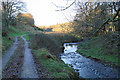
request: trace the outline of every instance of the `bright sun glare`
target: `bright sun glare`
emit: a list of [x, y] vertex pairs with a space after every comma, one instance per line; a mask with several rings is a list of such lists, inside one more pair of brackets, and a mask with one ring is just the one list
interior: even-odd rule
[[[73, 16], [76, 14], [72, 12], [74, 11], [72, 10], [73, 6], [67, 10], [63, 11], [54, 11], [57, 10], [61, 9], [59, 8], [58, 8], [54, 5], [52, 4], [54, 3], [59, 6], [66, 6], [67, 2], [64, 0], [24, 0], [25, 4], [26, 3], [29, 14], [30, 12], [33, 16], [35, 21], [35, 25], [38, 26], [46, 26], [53, 25], [61, 23], [67, 22], [73, 19]], [[68, 5], [71, 4], [72, 0], [70, 1], [69, 1]]]

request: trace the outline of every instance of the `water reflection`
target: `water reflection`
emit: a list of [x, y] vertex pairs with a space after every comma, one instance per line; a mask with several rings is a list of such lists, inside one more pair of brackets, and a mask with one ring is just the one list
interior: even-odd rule
[[72, 45], [74, 44], [73, 43], [69, 44], [70, 43], [65, 43], [64, 46], [65, 50], [64, 48], [64, 53], [76, 52], [77, 48], [77, 44]]

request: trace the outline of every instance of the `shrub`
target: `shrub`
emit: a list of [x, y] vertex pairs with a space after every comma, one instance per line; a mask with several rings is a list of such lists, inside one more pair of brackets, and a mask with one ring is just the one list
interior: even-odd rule
[[30, 35], [31, 39], [31, 47], [34, 49], [45, 48], [55, 55], [58, 56], [60, 52], [60, 48], [57, 42], [53, 39], [50, 39], [52, 38], [47, 35], [42, 33], [40, 34], [36, 34]]

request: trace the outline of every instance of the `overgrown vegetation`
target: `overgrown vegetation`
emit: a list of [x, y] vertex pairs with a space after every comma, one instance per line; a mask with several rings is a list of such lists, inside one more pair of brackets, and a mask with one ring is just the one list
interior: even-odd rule
[[47, 49], [54, 54], [58, 55], [60, 51], [60, 49], [58, 43], [53, 39], [49, 37], [49, 36], [42, 33], [38, 34], [31, 34], [30, 36], [31, 42], [30, 46], [31, 44], [32, 49], [36, 49], [45, 48]]

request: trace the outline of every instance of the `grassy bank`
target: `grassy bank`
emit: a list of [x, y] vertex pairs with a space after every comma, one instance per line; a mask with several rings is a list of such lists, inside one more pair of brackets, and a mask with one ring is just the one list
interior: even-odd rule
[[110, 34], [106, 34], [108, 35], [103, 35], [96, 37], [94, 37], [90, 40], [89, 41], [82, 44], [79, 44], [77, 52], [87, 57], [89, 57], [93, 58], [97, 60], [103, 60], [101, 61], [105, 62], [109, 64], [114, 64], [112, 65], [120, 66], [120, 63], [118, 59], [120, 59], [120, 55], [118, 54], [118, 50], [119, 51], [117, 46], [118, 44], [118, 40], [117, 39], [113, 38], [114, 39], [116, 40], [112, 40], [111, 41], [112, 37], [114, 37], [117, 35], [110, 36]]
[[46, 69], [46, 71], [49, 71], [45, 73], [49, 75], [48, 79], [49, 78], [78, 78], [78, 74], [74, 72], [74, 70], [73, 69], [69, 67], [60, 60], [57, 59], [56, 56], [52, 55], [49, 51], [48, 53], [48, 50], [47, 50], [43, 48], [41, 49], [36, 50], [32, 50], [33, 52], [34, 58], [35, 56], [37, 61], [40, 65], [42, 62], [43, 65]]

